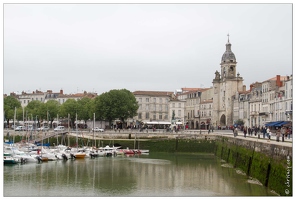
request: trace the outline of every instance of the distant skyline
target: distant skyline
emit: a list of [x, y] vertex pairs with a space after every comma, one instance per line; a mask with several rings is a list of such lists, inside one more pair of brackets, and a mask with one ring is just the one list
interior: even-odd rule
[[248, 90], [251, 83], [265, 81], [277, 75], [289, 76], [293, 73], [292, 66], [293, 62], [292, 55], [293, 43], [292, 4], [172, 4], [100, 4], [4, 4], [3, 27], [3, 93], [8, 94], [12, 93], [31, 92], [37, 90], [58, 92], [62, 89], [67, 94], [80, 93], [84, 91], [102, 93], [114, 89], [127, 89], [133, 92], [138, 90], [161, 91], [174, 91], [183, 87], [196, 88], [203, 87], [207, 88], [211, 87], [217, 69], [220, 73], [220, 64], [222, 56], [226, 49], [225, 45], [229, 37], [230, 42], [237, 61], [237, 71], [244, 80], [244, 84]]

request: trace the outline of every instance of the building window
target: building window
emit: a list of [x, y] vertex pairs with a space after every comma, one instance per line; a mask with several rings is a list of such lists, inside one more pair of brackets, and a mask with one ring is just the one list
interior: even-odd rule
[[146, 110], [149, 110], [149, 105], [146, 105]]
[[146, 119], [149, 119], [149, 114], [150, 113], [146, 112]]
[[160, 121], [162, 119], [162, 115], [160, 113], [159, 117]]
[[175, 103], [174, 104], [173, 102], [172, 107], [175, 108]]
[[181, 108], [181, 103], [178, 103], [178, 107]]
[[142, 102], [142, 98], [139, 98], [139, 102], [141, 103]]
[[159, 103], [162, 103], [162, 98], [159, 98]]
[[178, 110], [178, 117], [182, 116], [181, 115], [181, 110]]
[[153, 98], [153, 102], [156, 103], [156, 98]]
[[148, 103], [149, 102], [149, 98], [146, 98], [146, 102]]
[[142, 113], [139, 113], [138, 115], [138, 119], [142, 119]]
[[154, 113], [153, 118], [153, 120], [156, 120], [156, 115]]

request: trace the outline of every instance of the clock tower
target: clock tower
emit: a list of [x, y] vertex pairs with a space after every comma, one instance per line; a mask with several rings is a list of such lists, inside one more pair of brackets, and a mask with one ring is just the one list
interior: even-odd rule
[[235, 94], [239, 91], [243, 91], [243, 79], [240, 75], [236, 70], [237, 66], [236, 58], [234, 54], [231, 49], [231, 44], [229, 41], [229, 33], [228, 36], [228, 40], [226, 44], [226, 50], [222, 56], [221, 63], [220, 72], [216, 71], [215, 73], [215, 77], [212, 82], [214, 91], [213, 102], [213, 117], [212, 121], [215, 125], [219, 126], [229, 126], [233, 125], [233, 98], [235, 98]]

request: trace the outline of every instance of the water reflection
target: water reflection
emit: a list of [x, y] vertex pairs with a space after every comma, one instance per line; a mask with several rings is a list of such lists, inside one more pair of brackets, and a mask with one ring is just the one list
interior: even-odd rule
[[53, 161], [36, 164], [31, 163], [29, 164], [10, 166], [4, 166], [4, 196], [69, 196], [67, 197], [88, 196], [164, 196], [270, 196], [274, 195], [266, 188], [261, 185], [255, 184], [248, 182], [248, 177], [244, 174], [231, 167], [223, 167], [223, 163], [213, 155], [205, 154], [174, 154], [162, 153], [154, 154], [150, 153], [150, 155], [144, 155], [133, 157], [101, 157], [93, 159], [87, 158], [83, 160]]

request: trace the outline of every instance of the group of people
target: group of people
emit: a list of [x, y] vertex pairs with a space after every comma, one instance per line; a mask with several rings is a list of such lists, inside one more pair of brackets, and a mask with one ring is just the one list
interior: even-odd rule
[[[241, 132], [242, 130], [245, 138], [247, 135], [252, 136], [254, 133], [255, 137], [256, 135], [262, 133], [263, 138], [264, 138], [268, 137], [266, 138], [270, 139], [271, 133], [272, 133], [270, 128], [268, 127], [264, 127], [264, 126], [260, 128], [258, 127], [241, 127]], [[277, 127], [275, 132], [276, 134], [276, 141], [279, 141], [280, 136], [290, 139], [292, 132], [292, 128], [288, 128], [283, 126], [280, 128]], [[238, 134], [238, 127], [236, 127], [233, 130], [234, 136], [235, 138]]]

